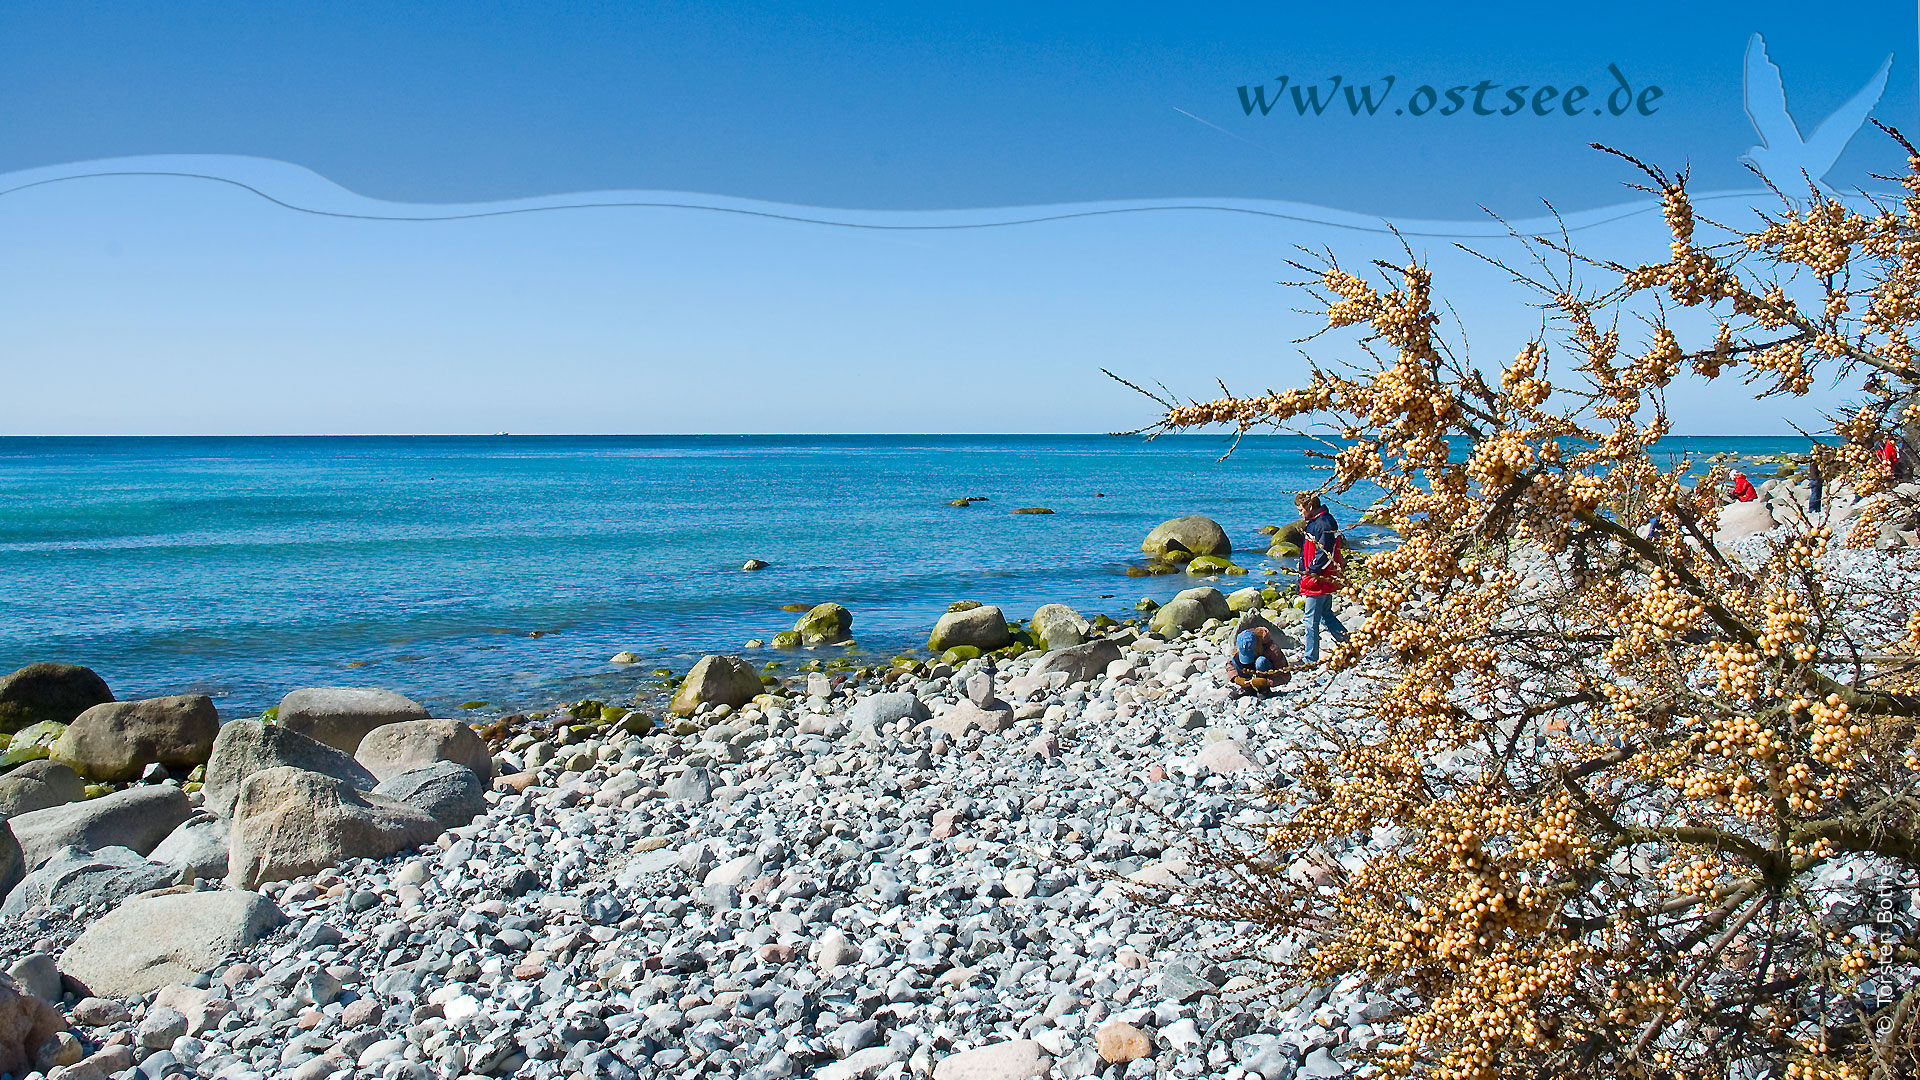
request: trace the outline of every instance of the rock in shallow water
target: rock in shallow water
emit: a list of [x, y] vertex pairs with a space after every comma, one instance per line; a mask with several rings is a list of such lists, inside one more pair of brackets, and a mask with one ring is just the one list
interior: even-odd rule
[[960, 646], [971, 646], [987, 652], [1004, 647], [1012, 641], [1003, 612], [996, 606], [987, 605], [959, 611], [950, 611], [939, 618], [929, 637], [928, 648], [936, 653]]

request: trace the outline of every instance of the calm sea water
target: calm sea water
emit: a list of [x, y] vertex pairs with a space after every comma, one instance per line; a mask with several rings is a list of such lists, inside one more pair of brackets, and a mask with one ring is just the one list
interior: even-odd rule
[[[447, 712], [473, 698], [516, 709], [587, 696], [622, 697], [653, 688], [652, 671], [791, 627], [782, 605], [836, 600], [852, 609], [860, 655], [885, 657], [917, 645], [952, 600], [977, 599], [1023, 619], [1044, 602], [1123, 617], [1143, 595], [1162, 600], [1194, 583], [1184, 577], [1126, 578], [1144, 533], [1166, 518], [1202, 512], [1222, 522], [1254, 576], [1220, 580], [1229, 588], [1260, 581], [1261, 526], [1292, 520], [1291, 492], [1318, 483], [1301, 439], [1250, 437], [1224, 462], [1222, 437], [978, 436], [778, 437], [502, 437], [0, 438], [0, 672], [43, 658], [86, 664], [101, 672], [120, 697], [205, 691], [227, 715], [251, 715], [299, 685], [373, 685], [400, 690]], [[1796, 439], [1673, 439], [1676, 448], [1766, 454], [1803, 448]], [[629, 669], [605, 662], [620, 649], [651, 658]], [[755, 659], [794, 662], [813, 654], [760, 650]], [[991, 499], [963, 509], [945, 504], [964, 495]], [[772, 564], [753, 574], [738, 569], [750, 557]], [[1016, 507], [1049, 507], [1053, 515], [1012, 515]]]

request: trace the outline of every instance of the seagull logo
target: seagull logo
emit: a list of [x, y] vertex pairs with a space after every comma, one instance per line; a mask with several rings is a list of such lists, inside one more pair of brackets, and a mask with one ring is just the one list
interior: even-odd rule
[[1767, 178], [1782, 187], [1796, 186], [1803, 176], [1809, 183], [1820, 183], [1877, 103], [1884, 89], [1893, 57], [1890, 53], [1875, 75], [1850, 99], [1818, 126], [1810, 138], [1804, 138], [1788, 110], [1780, 71], [1768, 57], [1763, 37], [1756, 32], [1749, 41], [1745, 58], [1744, 101], [1746, 112], [1763, 145], [1751, 147], [1743, 159], [1750, 162]]

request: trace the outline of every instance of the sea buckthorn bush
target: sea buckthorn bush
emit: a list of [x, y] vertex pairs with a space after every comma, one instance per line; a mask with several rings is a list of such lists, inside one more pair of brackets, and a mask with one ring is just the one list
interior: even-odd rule
[[[1158, 429], [1274, 426], [1322, 437], [1333, 491], [1367, 482], [1386, 490], [1376, 515], [1400, 535], [1350, 588], [1366, 617], [1329, 655], [1329, 668], [1378, 683], [1267, 796], [1275, 810], [1245, 847], [1199, 843], [1204, 887], [1168, 889], [1160, 902], [1255, 926], [1284, 983], [1362, 976], [1406, 1003], [1371, 1058], [1380, 1077], [1724, 1076], [1853, 1077], [1914, 1075], [1920, 968], [1910, 895], [1920, 867], [1914, 669], [1920, 612], [1899, 583], [1907, 553], [1855, 557], [1915, 511], [1872, 448], [1920, 390], [1913, 340], [1920, 313], [1920, 154], [1890, 129], [1910, 156], [1903, 197], [1883, 205], [1801, 192], [1746, 232], [1701, 221], [1680, 177], [1630, 159], [1661, 206], [1672, 244], [1658, 261], [1629, 265], [1582, 257], [1563, 239], [1535, 238], [1527, 275], [1541, 287], [1554, 321], [1499, 371], [1483, 371], [1443, 344], [1432, 276], [1421, 264], [1298, 264], [1327, 319], [1305, 387], [1168, 406]], [[1668, 428], [1665, 391], [1683, 376], [1789, 403], [1821, 380], [1868, 381], [1814, 458], [1829, 485], [1875, 501], [1839, 534], [1810, 517], [1737, 551], [1715, 543], [1728, 475], [1653, 450]]]

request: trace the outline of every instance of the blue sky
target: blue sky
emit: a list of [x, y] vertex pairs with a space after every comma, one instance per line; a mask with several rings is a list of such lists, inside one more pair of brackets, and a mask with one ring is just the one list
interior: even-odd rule
[[[1751, 33], [1765, 33], [1794, 117], [1807, 134], [1896, 54], [1876, 116], [1916, 128], [1915, 8], [1859, 4], [1828, 20], [1784, 4], [1674, 4], [1652, 17], [1581, 6], [1233, 5], [1197, 12], [1136, 5], [263, 5], [88, 5], [17, 0], [0, 8], [0, 171], [11, 184], [73, 162], [160, 154], [320, 202], [468, 203], [586, 191], [677, 192], [853, 211], [914, 211], [1131, 200], [1273, 200], [1398, 221], [1535, 214], [1543, 198], [1570, 212], [1622, 203], [1629, 175], [1585, 146], [1596, 139], [1695, 174], [1700, 191], [1752, 187], [1738, 160], [1757, 140], [1742, 104], [1742, 59]], [[894, 235], [828, 239], [815, 228], [636, 210], [427, 227], [301, 219], [246, 195], [174, 181], [96, 180], [0, 196], [0, 341], [46, 404], [6, 422], [11, 432], [272, 431], [1104, 430], [1140, 422], [1140, 402], [1106, 385], [1102, 365], [1202, 394], [1216, 371], [1237, 386], [1283, 384], [1302, 370], [1284, 262], [1304, 234], [1224, 214], [1001, 230], [989, 239]], [[1596, 104], [1614, 87], [1611, 64], [1639, 91], [1659, 86], [1650, 114], [1368, 115], [1245, 114], [1237, 87], [1394, 77], [1397, 93], [1490, 83], [1493, 107], [1510, 87], [1587, 85]], [[1901, 166], [1886, 140], [1869, 131], [1850, 143], [1826, 179], [1844, 189]], [[1782, 430], [1784, 418], [1703, 396], [1690, 431]], [[1488, 282], [1468, 314], [1496, 353], [1526, 329]], [[954, 372], [992, 372], [1005, 385], [955, 385]]]

